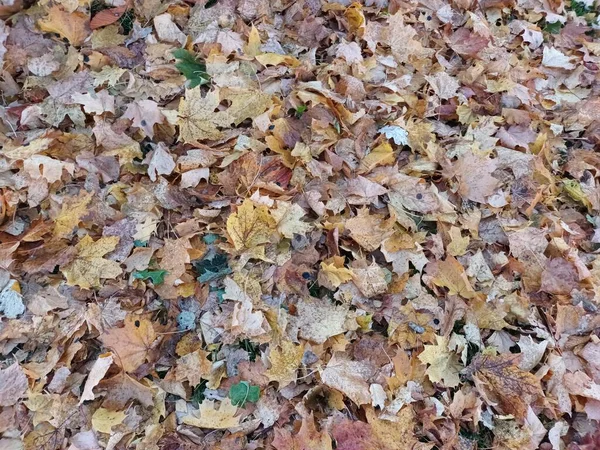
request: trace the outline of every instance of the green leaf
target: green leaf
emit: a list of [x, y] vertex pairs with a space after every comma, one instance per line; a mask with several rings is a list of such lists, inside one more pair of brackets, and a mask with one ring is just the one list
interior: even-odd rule
[[228, 259], [226, 255], [217, 252], [211, 251], [206, 256], [199, 260], [194, 261], [192, 264], [198, 275], [197, 280], [200, 282], [208, 282], [222, 277], [232, 272], [228, 265]]
[[555, 21], [557, 22], [547, 22], [543, 29], [545, 31], [552, 34], [557, 34], [561, 31], [562, 25], [560, 21]]
[[193, 88], [200, 85], [207, 84], [210, 80], [210, 78], [206, 71], [206, 67], [204, 63], [196, 59], [195, 55], [184, 49], [177, 49], [172, 52], [178, 61], [175, 65], [178, 70], [189, 80], [189, 88]]
[[150, 279], [155, 286], [159, 285], [164, 283], [164, 278], [167, 273], [169, 273], [165, 270], [162, 269], [158, 270], [151, 270], [137, 271], [133, 273], [134, 278], [139, 279], [145, 280]]
[[254, 403], [258, 401], [260, 396], [260, 388], [257, 386], [253, 386], [245, 381], [240, 382], [240, 383], [232, 385], [229, 392], [229, 397], [233, 405], [243, 407], [246, 402], [250, 402]]

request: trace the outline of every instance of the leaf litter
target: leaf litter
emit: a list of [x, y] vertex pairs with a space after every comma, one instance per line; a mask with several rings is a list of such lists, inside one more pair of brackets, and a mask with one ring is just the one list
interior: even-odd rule
[[276, 449], [592, 449], [600, 446], [600, 271], [600, 160], [595, 151], [600, 141], [598, 11], [593, 1], [539, 1], [327, 0], [71, 1], [2, 2], [0, 16], [0, 449]]

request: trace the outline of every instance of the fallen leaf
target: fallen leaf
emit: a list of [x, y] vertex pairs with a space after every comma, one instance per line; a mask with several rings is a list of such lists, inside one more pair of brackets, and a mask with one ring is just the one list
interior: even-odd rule
[[88, 234], [76, 244], [77, 255], [73, 261], [60, 269], [65, 276], [68, 284], [86, 289], [100, 286], [100, 279], [106, 279], [115, 278], [121, 274], [122, 270], [117, 262], [109, 260], [103, 258], [106, 254], [114, 250], [119, 242], [119, 238], [115, 236], [103, 237], [94, 242]]
[[60, 6], [56, 5], [50, 8], [47, 16], [38, 21], [38, 26], [42, 31], [50, 33], [56, 33], [65, 38], [74, 46], [81, 46], [90, 33], [90, 21], [88, 16], [80, 11], [76, 11], [71, 13], [64, 11]]
[[121, 328], [111, 328], [99, 336], [99, 339], [105, 347], [111, 350], [115, 354], [114, 362], [121, 366], [127, 372], [133, 372], [142, 364], [147, 360], [150, 351], [156, 339], [156, 335], [152, 323], [148, 320], [130, 315], [125, 318], [125, 326]]
[[233, 406], [230, 400], [227, 398], [222, 400], [218, 409], [215, 408], [215, 402], [212, 400], [204, 400], [200, 405], [199, 410], [192, 415], [187, 415], [183, 417], [183, 423], [200, 428], [215, 429], [225, 429], [238, 426], [240, 418], [235, 416], [237, 412], [237, 407]]
[[93, 392], [94, 387], [103, 379], [113, 362], [113, 357], [112, 353], [106, 353], [100, 355], [90, 370], [90, 372], [87, 379], [81, 396], [79, 402], [80, 406], [84, 402], [90, 400], [94, 400], [95, 396]]
[[432, 345], [425, 345], [423, 351], [418, 355], [419, 360], [428, 365], [426, 373], [431, 381], [435, 383], [441, 382], [445, 387], [454, 387], [459, 385], [460, 381], [459, 373], [463, 368], [458, 359], [458, 356], [448, 348], [448, 341], [445, 337], [436, 336], [436, 344]]
[[22, 397], [24, 397], [28, 388], [28, 382], [27, 377], [18, 363], [14, 363], [5, 369], [0, 369], [0, 406], [11, 406], [17, 404]]
[[294, 344], [289, 341], [283, 341], [278, 347], [271, 350], [269, 355], [269, 359], [271, 366], [266, 373], [269, 380], [279, 383], [279, 390], [293, 382], [297, 379], [297, 369], [299, 368], [304, 351], [303, 346]]
[[236, 249], [236, 250], [251, 249], [259, 245], [268, 243], [276, 224], [268, 209], [262, 205], [255, 207], [251, 200], [247, 199], [237, 209], [237, 211], [231, 214], [227, 220], [227, 231]]

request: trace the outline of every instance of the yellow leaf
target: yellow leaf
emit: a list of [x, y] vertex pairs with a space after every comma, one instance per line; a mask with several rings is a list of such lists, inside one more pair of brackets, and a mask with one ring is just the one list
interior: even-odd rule
[[221, 96], [221, 100], [228, 100], [232, 103], [227, 110], [218, 112], [215, 116], [215, 123], [222, 127], [228, 127], [232, 124], [238, 125], [245, 120], [249, 118], [253, 119], [262, 113], [270, 107], [272, 103], [272, 99], [270, 95], [257, 90], [224, 89]]
[[73, 230], [79, 223], [81, 219], [87, 212], [87, 208], [93, 196], [92, 194], [87, 192], [73, 202], [68, 201], [63, 204], [60, 214], [55, 220], [54, 235], [59, 238], [63, 238], [69, 236]]
[[227, 231], [236, 249], [236, 250], [251, 249], [259, 245], [264, 244], [270, 241], [270, 237], [275, 227], [275, 221], [270, 214], [266, 206], [262, 205], [255, 207], [251, 200], [246, 199], [237, 210], [237, 211], [229, 216], [227, 222]]
[[120, 240], [118, 236], [103, 237], [94, 242], [90, 236], [86, 235], [76, 246], [78, 253], [75, 259], [69, 264], [61, 269], [67, 280], [67, 285], [78, 286], [84, 289], [100, 286], [100, 278], [108, 279], [115, 278], [122, 273], [119, 263], [101, 258], [114, 249]]
[[362, 11], [362, 6], [359, 2], [354, 2], [348, 7], [344, 13], [349, 24], [351, 32], [358, 32], [359, 35], [362, 36], [365, 26], [365, 17]]
[[261, 39], [258, 31], [253, 24], [249, 34], [248, 43], [246, 47], [245, 52], [248, 56], [257, 56], [260, 52]]
[[193, 388], [199, 384], [200, 384], [202, 378], [208, 379], [212, 369], [212, 363], [207, 358], [211, 353], [199, 349], [199, 350], [186, 354], [177, 361], [176, 374], [176, 381], [188, 381]]
[[274, 53], [263, 53], [255, 57], [257, 61], [265, 66], [274, 65], [284, 64], [292, 67], [296, 67], [300, 65], [300, 61], [292, 56], [286, 55], [282, 55]]
[[109, 329], [100, 335], [99, 339], [105, 347], [111, 349], [116, 356], [113, 360], [127, 372], [132, 372], [147, 360], [148, 353], [156, 339], [156, 335], [151, 322], [147, 319], [137, 318], [134, 316], [128, 316], [125, 320], [125, 326], [122, 328], [113, 328]]
[[321, 262], [321, 269], [319, 273], [319, 282], [322, 284], [328, 284], [335, 288], [348, 281], [352, 280], [353, 276], [353, 272], [349, 269], [344, 267], [343, 263], [344, 259], [343, 257], [334, 257]]
[[451, 241], [447, 247], [447, 251], [450, 255], [454, 256], [458, 256], [463, 255], [466, 251], [470, 241], [469, 236], [463, 237], [460, 228], [452, 226], [448, 234], [449, 234]]
[[218, 90], [208, 92], [203, 99], [200, 86], [195, 88], [186, 90], [185, 97], [181, 98], [178, 113], [179, 117], [178, 121], [178, 125], [180, 129], [179, 140], [188, 143], [194, 143], [206, 139], [218, 139], [221, 135], [214, 122], [215, 110], [218, 106], [220, 102], [220, 98]]
[[426, 268], [426, 272], [431, 278], [435, 285], [448, 288], [450, 295], [459, 295], [467, 299], [475, 297], [475, 293], [472, 288], [462, 265], [452, 256], [448, 256], [445, 261], [438, 261], [428, 264]]
[[58, 6], [53, 6], [49, 11], [48, 16], [38, 21], [38, 26], [43, 32], [56, 33], [62, 37], [68, 39], [69, 43], [75, 46], [80, 46], [91, 32], [89, 25], [90, 20], [88, 15], [78, 11], [72, 13], [68, 13]]
[[277, 223], [277, 229], [285, 238], [292, 239], [296, 233], [297, 234], [303, 235], [312, 229], [312, 225], [301, 220], [305, 213], [304, 209], [300, 205], [281, 201], [277, 201], [277, 208], [272, 210], [271, 214]]
[[204, 400], [201, 405], [197, 413], [183, 417], [183, 423], [200, 428], [217, 429], [223, 429], [235, 427], [239, 425], [239, 417], [234, 417], [237, 412], [237, 407], [233, 406], [230, 400], [227, 398], [221, 402], [219, 409], [215, 409], [215, 402], [212, 400]]
[[279, 390], [297, 379], [296, 371], [301, 362], [304, 351], [303, 346], [298, 346], [290, 341], [283, 341], [279, 347], [271, 350], [269, 357], [271, 363], [271, 367], [266, 373], [270, 381], [275, 381], [279, 383]]
[[108, 409], [100, 407], [96, 410], [92, 416], [92, 425], [95, 430], [107, 434], [111, 434], [113, 425], [114, 426], [122, 423], [126, 416], [125, 412], [121, 411], [112, 411]]
[[388, 141], [385, 141], [373, 149], [370, 153], [363, 158], [360, 163], [360, 172], [365, 173], [370, 171], [374, 168], [381, 165], [386, 165], [393, 164], [395, 160], [395, 155], [394, 155], [392, 146], [390, 145]]
[[424, 363], [429, 364], [426, 373], [431, 381], [435, 383], [441, 382], [445, 387], [454, 387], [458, 386], [460, 382], [459, 373], [463, 368], [459, 362], [458, 355], [448, 349], [448, 341], [446, 337], [436, 336], [437, 343], [433, 345], [424, 345], [424, 351], [417, 357]]
[[[253, 119], [264, 112], [272, 103], [271, 96], [256, 90], [239, 90], [229, 89], [209, 91], [204, 98], [200, 87], [186, 90], [185, 98], [181, 99], [179, 106], [179, 114], [178, 124], [180, 128], [179, 140], [189, 143], [195, 143], [201, 140], [220, 138], [222, 133], [217, 127], [227, 128], [233, 124], [237, 125], [249, 118]], [[222, 100], [229, 100], [232, 104], [225, 110], [215, 112]]]
[[370, 216], [369, 209], [365, 207], [357, 211], [357, 216], [347, 220], [345, 226], [349, 231], [352, 238], [362, 247], [368, 251], [373, 251], [378, 249], [382, 242], [392, 234], [392, 230], [387, 229], [383, 221], [383, 216], [375, 214]]

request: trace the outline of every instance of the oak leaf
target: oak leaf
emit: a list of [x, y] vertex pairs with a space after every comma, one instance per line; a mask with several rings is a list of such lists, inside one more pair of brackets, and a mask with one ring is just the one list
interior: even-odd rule
[[118, 263], [114, 261], [104, 259], [103, 256], [115, 249], [119, 241], [119, 236], [102, 237], [95, 242], [88, 234], [76, 244], [77, 255], [73, 261], [61, 269], [67, 280], [67, 284], [85, 289], [89, 289], [93, 287], [99, 287], [101, 278], [109, 279], [115, 278], [120, 275], [122, 271]]
[[111, 328], [98, 337], [105, 347], [110, 348], [116, 356], [115, 361], [120, 366], [127, 372], [133, 372], [142, 364], [146, 361], [149, 353], [156, 339], [156, 334], [152, 324], [149, 320], [133, 316], [129, 316], [125, 318], [124, 327], [120, 328]]

